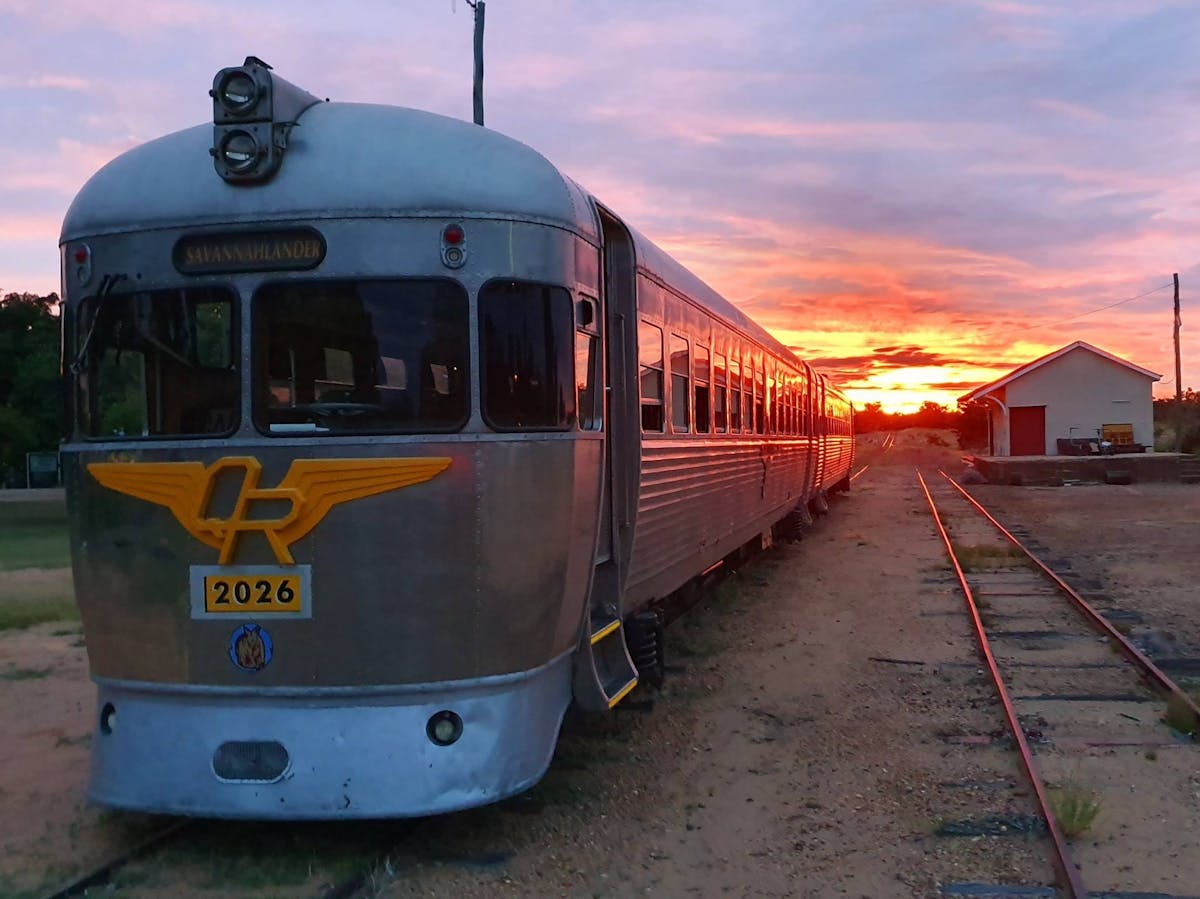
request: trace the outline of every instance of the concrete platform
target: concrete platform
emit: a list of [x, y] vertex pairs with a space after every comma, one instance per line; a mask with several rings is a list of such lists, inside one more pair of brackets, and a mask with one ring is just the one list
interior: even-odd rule
[[1009, 456], [1005, 457], [970, 455], [965, 459], [976, 467], [988, 482], [994, 484], [1037, 486], [1061, 486], [1067, 483], [1098, 483], [1121, 484], [1152, 482], [1200, 483], [1200, 457], [1175, 453], [1145, 453], [1102, 456]]

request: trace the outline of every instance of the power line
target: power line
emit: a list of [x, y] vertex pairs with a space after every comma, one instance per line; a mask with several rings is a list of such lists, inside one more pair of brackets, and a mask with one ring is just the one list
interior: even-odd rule
[[1173, 286], [1173, 282], [1169, 282], [1140, 294], [1061, 320], [1029, 325], [1013, 330], [1021, 331], [1053, 326], [1066, 323], [1140, 299]]

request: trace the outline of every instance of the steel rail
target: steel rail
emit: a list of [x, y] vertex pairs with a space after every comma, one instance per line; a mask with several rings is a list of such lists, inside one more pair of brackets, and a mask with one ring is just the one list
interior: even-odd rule
[[116, 857], [48, 894], [42, 899], [66, 899], [81, 895], [91, 887], [109, 880], [114, 872], [153, 849], [174, 839], [181, 831], [195, 825], [195, 820], [184, 820], [177, 821], [163, 830], [143, 840]]
[[867, 471], [871, 467], [869, 464], [864, 466], [855, 473], [850, 477], [850, 482], [852, 483], [859, 477]]
[[943, 542], [957, 576], [970, 612], [978, 644], [987, 664], [1010, 730], [1018, 748], [1023, 768], [1034, 791], [1042, 818], [1046, 823], [1054, 850], [1054, 865], [1066, 888], [1068, 899], [1085, 899], [1088, 895], [1077, 869], [1068, 852], [1065, 839], [1051, 810], [1048, 798], [1031, 751], [1000, 673], [984, 629], [975, 599], [932, 496], [921, 473], [917, 470], [917, 477], [928, 503], [938, 532]]
[[[1163, 691], [1169, 694], [1190, 710], [1196, 723], [1200, 726], [1200, 706], [1169, 677], [1138, 649], [1100, 613], [1095, 610], [1086, 600], [1000, 523], [968, 492], [943, 471], [938, 472], [957, 490], [1002, 534], [1028, 557], [1055, 586], [1067, 596], [1093, 625], [1116, 643], [1119, 650], [1136, 665]], [[1198, 731], [1193, 731], [1194, 740]]]

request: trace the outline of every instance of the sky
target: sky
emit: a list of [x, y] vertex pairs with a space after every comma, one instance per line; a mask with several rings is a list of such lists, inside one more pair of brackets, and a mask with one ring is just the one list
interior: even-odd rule
[[[900, 412], [930, 400], [953, 407], [958, 395], [1080, 338], [1163, 376], [1154, 395], [1174, 396], [1172, 273], [1181, 275], [1183, 388], [1200, 383], [1200, 1], [1177, 0], [489, 0], [485, 9], [485, 123], [535, 148], [862, 403]], [[152, 0], [0, 0], [0, 291], [58, 292], [58, 233], [70, 200], [91, 174], [117, 154], [163, 134], [211, 120], [211, 76], [253, 53], [291, 82], [332, 100], [396, 104], [471, 120], [473, 13], [465, 0]]]

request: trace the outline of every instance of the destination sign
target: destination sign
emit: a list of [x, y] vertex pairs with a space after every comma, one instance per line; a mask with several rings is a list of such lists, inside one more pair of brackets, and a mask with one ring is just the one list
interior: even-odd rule
[[323, 261], [327, 249], [323, 236], [314, 229], [301, 228], [272, 231], [242, 232], [185, 236], [176, 242], [173, 252], [173, 262], [176, 269], [183, 274], [203, 274], [279, 270], [300, 270], [313, 268]]

